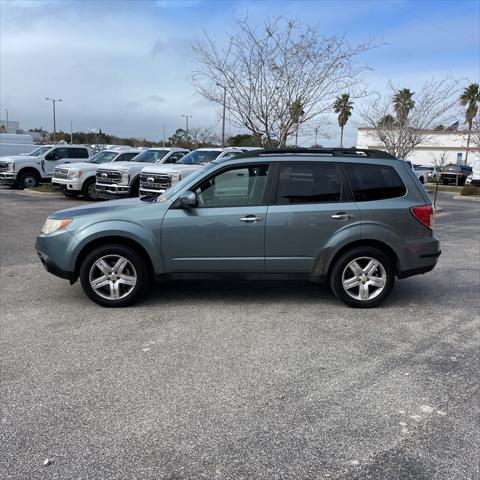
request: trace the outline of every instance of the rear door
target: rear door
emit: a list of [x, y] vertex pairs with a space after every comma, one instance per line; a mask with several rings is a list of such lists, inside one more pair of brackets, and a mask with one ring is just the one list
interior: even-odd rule
[[[322, 269], [321, 254], [332, 237], [360, 220], [359, 210], [353, 200], [342, 171], [335, 163], [328, 163], [321, 161], [304, 161], [300, 162], [279, 162], [278, 167], [276, 192], [273, 192], [272, 204], [268, 207], [265, 243], [266, 269], [267, 273], [307, 273], [318, 272]], [[352, 240], [358, 239], [350, 234]]]
[[265, 221], [267, 210], [264, 194], [268, 172], [268, 164], [254, 164], [227, 167], [202, 180], [192, 189], [197, 196], [198, 206], [190, 209], [180, 208], [171, 208], [165, 215], [162, 226], [162, 252], [167, 272], [252, 272], [265, 272]]

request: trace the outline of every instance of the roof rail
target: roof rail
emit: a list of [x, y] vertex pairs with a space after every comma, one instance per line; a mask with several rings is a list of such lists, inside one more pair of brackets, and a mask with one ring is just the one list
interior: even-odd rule
[[259, 150], [250, 151], [235, 156], [235, 158], [244, 158], [259, 157], [273, 155], [318, 154], [328, 155], [338, 157], [362, 157], [382, 159], [398, 159], [385, 151], [371, 149], [351, 148], [283, 148], [281, 149]]

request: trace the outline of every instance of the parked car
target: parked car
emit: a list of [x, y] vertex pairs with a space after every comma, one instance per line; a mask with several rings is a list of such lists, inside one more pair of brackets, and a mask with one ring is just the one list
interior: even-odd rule
[[444, 185], [453, 184], [457, 184], [457, 181], [459, 186], [463, 186], [467, 178], [472, 172], [472, 168], [466, 165], [450, 164], [444, 167], [440, 170], [438, 174], [441, 180]]
[[117, 202], [107, 202], [59, 211], [48, 217], [35, 244], [40, 259], [48, 271], [73, 283], [79, 278], [86, 295], [101, 306], [118, 307], [132, 304], [151, 281], [178, 274], [295, 274], [314, 280], [327, 281], [336, 296], [351, 307], [373, 307], [381, 304], [391, 292], [396, 279], [429, 272], [434, 268], [440, 255], [439, 241], [433, 234], [434, 211], [429, 196], [406, 163], [382, 151], [347, 149], [297, 149], [246, 153], [233, 158], [214, 160], [182, 180], [159, 197], [139, 197]]
[[410, 167], [419, 180], [422, 184], [426, 183], [426, 181], [436, 173], [435, 167], [429, 167], [417, 164], [412, 164], [412, 162], [408, 160], [406, 160], [406, 162]]
[[140, 173], [143, 167], [148, 164], [168, 164], [177, 162], [190, 152], [188, 149], [178, 148], [152, 148], [145, 151], [138, 155], [133, 162], [117, 163], [113, 164], [103, 165], [97, 169], [96, 176], [96, 191], [99, 198], [109, 199], [118, 198], [123, 198], [131, 196], [138, 196], [140, 183]]
[[101, 164], [112, 162], [127, 162], [131, 161], [143, 151], [142, 149], [127, 147], [116, 148], [100, 151], [84, 162], [75, 163], [75, 165], [63, 164], [55, 167], [52, 182], [53, 186], [60, 187], [65, 196], [75, 197], [82, 193], [85, 199], [92, 200], [97, 199], [97, 194], [95, 186], [97, 168]]
[[0, 184], [5, 184], [22, 188], [32, 188], [37, 186], [41, 182], [49, 182], [53, 176], [54, 168], [63, 163], [73, 163], [85, 161], [90, 156], [91, 152], [89, 147], [78, 145], [63, 145], [47, 145], [38, 147], [27, 155], [18, 155], [9, 157], [5, 157], [0, 160]]
[[140, 188], [139, 192], [140, 196], [146, 196], [159, 195], [179, 181], [208, 163], [216, 159], [229, 158], [235, 155], [242, 153], [247, 150], [234, 147], [228, 147], [226, 148], [200, 148], [193, 151], [184, 157], [174, 165], [161, 165], [155, 164], [146, 166], [141, 170], [140, 177]]

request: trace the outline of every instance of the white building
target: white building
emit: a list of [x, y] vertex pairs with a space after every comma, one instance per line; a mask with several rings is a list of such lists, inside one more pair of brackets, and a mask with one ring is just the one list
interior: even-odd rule
[[[445, 164], [461, 162], [464, 163], [466, 150], [467, 136], [467, 132], [463, 131], [431, 131], [421, 144], [416, 146], [414, 150], [408, 155], [407, 159], [413, 163], [428, 166], [438, 163]], [[367, 148], [385, 150], [385, 146], [380, 142], [373, 129], [369, 128], [358, 128], [357, 133], [357, 148]], [[469, 153], [468, 162], [471, 165], [475, 157], [480, 151], [480, 147], [471, 140]], [[480, 132], [476, 132], [477, 137]]]
[[0, 127], [1, 133], [16, 134], [19, 129], [20, 129], [19, 122], [17, 121], [8, 120], [8, 128], [7, 125], [7, 121], [5, 120], [0, 120]]

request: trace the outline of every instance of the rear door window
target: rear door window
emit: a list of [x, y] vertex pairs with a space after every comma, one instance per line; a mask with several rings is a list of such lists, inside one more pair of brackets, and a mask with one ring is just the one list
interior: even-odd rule
[[88, 158], [89, 156], [88, 150], [84, 148], [71, 148], [69, 149], [68, 150], [68, 158]]
[[342, 185], [335, 165], [317, 162], [299, 163], [282, 163], [279, 164], [279, 178], [276, 203], [281, 205], [288, 204], [297, 204], [320, 203], [337, 202], [341, 200], [342, 192]]
[[406, 187], [398, 174], [393, 167], [384, 165], [366, 164], [342, 164], [349, 182], [356, 202], [372, 201], [400, 197], [406, 195]]

